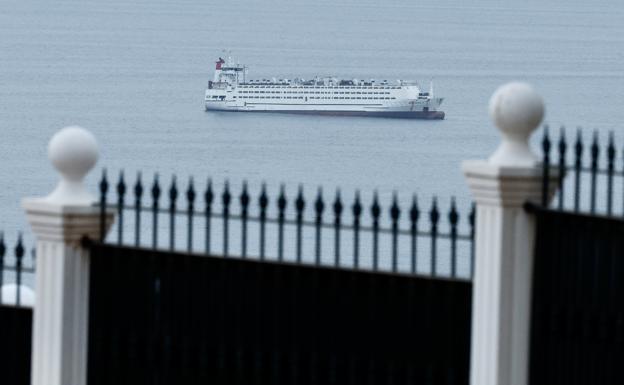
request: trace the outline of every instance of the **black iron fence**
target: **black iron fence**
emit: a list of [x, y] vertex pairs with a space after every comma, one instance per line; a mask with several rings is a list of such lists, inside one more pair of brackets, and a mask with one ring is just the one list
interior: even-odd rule
[[[108, 201], [109, 184], [105, 172], [100, 183], [101, 240], [90, 243], [91, 259], [89, 367], [90, 384], [110, 384], [122, 381], [135, 384], [199, 383], [232, 384], [383, 384], [396, 383], [467, 384], [469, 363], [472, 265], [474, 256], [474, 206], [463, 216], [452, 198], [444, 215], [436, 198], [425, 211], [414, 196], [404, 210], [396, 194], [385, 207], [377, 194], [371, 194], [368, 207], [359, 193], [347, 205], [339, 190], [328, 202], [319, 188], [311, 202], [300, 186], [290, 200], [283, 185], [275, 197], [270, 197], [266, 185], [253, 194], [245, 182], [236, 194], [226, 181], [219, 193], [210, 180], [200, 195], [191, 179], [181, 192], [174, 177], [165, 191], [156, 176], [148, 191], [139, 175], [133, 186], [127, 186], [122, 172], [115, 187], [117, 196]], [[106, 216], [111, 209], [116, 212], [116, 227], [104, 239]]]
[[32, 309], [28, 307], [22, 307], [23, 303], [21, 285], [26, 281], [32, 282], [34, 271], [34, 251], [28, 257], [20, 234], [11, 254], [5, 242], [4, 235], [0, 231], [0, 371], [3, 383], [21, 385], [30, 385], [31, 340], [32, 328]]
[[552, 191], [553, 186], [549, 186], [551, 172], [557, 172], [559, 180], [558, 184], [559, 188], [551, 207], [560, 210], [624, 217], [624, 146], [622, 151], [618, 151], [613, 132], [610, 132], [607, 139], [601, 138], [598, 132], [594, 132], [591, 138], [591, 143], [586, 144], [586, 136], [581, 129], [577, 130], [573, 141], [569, 140], [563, 127], [559, 130], [559, 137], [556, 143], [552, 143], [548, 127], [545, 127], [542, 141], [543, 159], [543, 173], [542, 206], [546, 206], [548, 201], [548, 190]]
[[[556, 159], [551, 156], [551, 142], [546, 128], [542, 142], [544, 174], [541, 205], [527, 205], [537, 219], [531, 330], [531, 384], [609, 384], [624, 383], [624, 376], [620, 366], [624, 359], [624, 161], [624, 151], [618, 151], [613, 133], [609, 134], [605, 145], [600, 145], [600, 135], [594, 132], [590, 145], [585, 146], [582, 131], [578, 130], [573, 144], [569, 145], [563, 128], [559, 136]], [[558, 172], [558, 191], [552, 204], [548, 206], [549, 178], [551, 172]]]
[[[31, 285], [34, 281], [35, 261], [35, 250], [31, 249], [29, 254], [23, 243], [21, 234], [19, 235], [11, 254], [4, 240], [4, 234], [0, 231], [0, 288], [5, 287], [5, 293], [8, 292], [7, 288], [4, 284], [14, 284], [16, 288], [21, 287], [25, 282]], [[0, 294], [0, 305], [4, 303], [18, 306], [22, 305], [22, 290], [11, 290], [14, 295], [10, 297]]]
[[193, 179], [189, 180], [182, 192], [174, 176], [168, 188], [162, 188], [157, 174], [149, 188], [144, 186], [140, 173], [131, 187], [126, 183], [122, 171], [115, 186], [116, 197], [109, 199], [110, 186], [105, 171], [100, 182], [102, 222], [102, 234], [104, 234], [104, 216], [107, 209], [116, 210], [116, 226], [106, 241], [113, 244], [201, 253], [206, 254], [333, 266], [338, 267], [468, 279], [472, 276], [475, 210], [473, 206], [464, 216], [460, 214], [454, 199], [450, 200], [447, 213], [443, 212], [437, 199], [433, 198], [427, 209], [422, 207], [416, 196], [410, 198], [408, 208], [402, 208], [396, 193], [387, 206], [383, 206], [377, 194], [373, 194], [369, 207], [356, 192], [352, 203], [347, 205], [338, 189], [333, 198], [328, 200], [320, 188], [311, 203], [300, 186], [294, 196], [287, 198], [285, 186], [281, 186], [276, 197], [271, 198], [264, 184], [254, 196], [245, 182], [239, 193], [234, 193], [227, 182], [219, 193], [209, 179], [202, 193], [197, 191]]

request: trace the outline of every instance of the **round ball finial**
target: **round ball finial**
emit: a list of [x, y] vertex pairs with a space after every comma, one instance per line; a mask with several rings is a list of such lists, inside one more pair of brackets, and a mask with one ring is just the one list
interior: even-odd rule
[[64, 128], [55, 134], [50, 141], [48, 147], [48, 155], [54, 166], [65, 179], [71, 181], [81, 181], [96, 163], [98, 156], [98, 149], [96, 139], [89, 131], [77, 126], [72, 126]]
[[521, 82], [511, 82], [501, 86], [495, 91], [490, 100], [489, 107], [490, 117], [501, 132], [503, 141], [495, 153], [490, 157], [489, 162], [493, 164], [508, 166], [531, 167], [538, 163], [537, 157], [531, 152], [528, 141], [531, 134], [539, 125], [544, 115], [544, 103], [542, 98], [529, 84]]
[[55, 190], [44, 199], [51, 203], [65, 205], [90, 205], [96, 200], [86, 189], [83, 182], [84, 177], [94, 166], [98, 157], [98, 147], [95, 137], [88, 131], [78, 126], [70, 126], [62, 129], [53, 136], [48, 145], [48, 155], [52, 163], [61, 175], [61, 179]]

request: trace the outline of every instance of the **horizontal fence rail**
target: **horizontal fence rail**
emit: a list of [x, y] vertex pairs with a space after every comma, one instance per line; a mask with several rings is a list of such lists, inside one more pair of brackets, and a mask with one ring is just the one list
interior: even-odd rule
[[551, 207], [561, 211], [568, 211], [624, 217], [624, 146], [618, 151], [613, 132], [610, 132], [606, 141], [601, 140], [598, 132], [594, 131], [590, 144], [586, 143], [582, 130], [578, 128], [573, 142], [569, 141], [564, 127], [560, 128], [558, 141], [554, 144], [550, 138], [549, 129], [546, 125], [541, 143], [543, 155], [543, 163], [542, 206], [547, 206], [549, 199], [549, 191], [553, 191], [549, 178], [552, 172], [557, 172], [559, 188]]
[[[101, 232], [103, 241], [123, 245], [237, 257], [350, 268], [466, 279], [471, 279], [474, 254], [474, 229], [475, 215], [474, 204], [465, 217], [461, 216], [453, 198], [446, 216], [442, 213], [437, 199], [433, 198], [429, 209], [422, 209], [416, 195], [412, 198], [408, 209], [401, 209], [396, 193], [388, 207], [383, 207], [377, 194], [373, 195], [371, 204], [367, 208], [357, 191], [351, 205], [344, 202], [339, 189], [332, 199], [327, 200], [320, 187], [313, 202], [306, 200], [303, 188], [299, 187], [295, 196], [288, 198], [283, 184], [276, 198], [269, 197], [267, 187], [263, 184], [255, 199], [245, 181], [237, 195], [232, 191], [227, 181], [219, 194], [209, 179], [203, 192], [197, 192], [192, 178], [188, 181], [185, 191], [181, 191], [174, 175], [168, 188], [162, 187], [157, 174], [149, 188], [144, 186], [140, 172], [133, 186], [126, 184], [122, 170], [115, 186], [109, 184], [105, 169], [100, 184]], [[106, 210], [116, 211], [116, 229], [104, 240]], [[116, 189], [116, 198], [109, 200], [108, 191], [112, 186]], [[464, 220], [465, 231], [460, 231], [460, 219]]]
[[29, 256], [24, 246], [21, 233], [19, 235], [13, 250], [13, 254], [9, 256], [9, 249], [6, 244], [4, 238], [4, 234], [0, 231], [0, 289], [5, 288], [0, 293], [0, 304], [9, 304], [17, 306], [22, 306], [22, 290], [18, 289], [14, 290], [14, 297], [10, 298], [6, 298], [7, 285], [14, 284], [16, 288], [20, 288], [27, 282], [31, 283], [34, 282], [35, 262], [35, 250], [31, 249]]

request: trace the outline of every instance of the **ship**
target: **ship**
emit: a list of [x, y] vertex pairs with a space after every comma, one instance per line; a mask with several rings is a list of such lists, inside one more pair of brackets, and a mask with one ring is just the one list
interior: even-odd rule
[[316, 77], [308, 80], [300, 78], [289, 79], [279, 78], [246, 80], [247, 67], [238, 63], [234, 63], [230, 56], [226, 60], [220, 57], [216, 64], [213, 80], [209, 80], [205, 95], [205, 111], [254, 112], [359, 116], [423, 119], [444, 119], [445, 113], [439, 109], [444, 98], [434, 96], [432, 83], [427, 93], [423, 91], [417, 82], [398, 80], [394, 81], [376, 80], [341, 79], [334, 77]]

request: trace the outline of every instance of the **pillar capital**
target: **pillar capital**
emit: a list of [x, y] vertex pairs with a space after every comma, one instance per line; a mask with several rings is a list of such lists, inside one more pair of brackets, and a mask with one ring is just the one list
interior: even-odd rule
[[[543, 180], [543, 169], [537, 166], [523, 167], [514, 167], [497, 165], [483, 160], [469, 160], [462, 163], [462, 170], [465, 176], [474, 200], [478, 205], [511, 208], [520, 208], [527, 202], [539, 203], [541, 199]], [[558, 170], [552, 169], [549, 176], [550, 195], [554, 194], [554, 189], [558, 181]]]
[[[25, 210], [28, 221], [38, 241], [54, 242], [58, 242], [70, 245], [78, 245], [83, 237], [87, 237], [91, 239], [99, 239], [100, 235], [100, 223], [101, 217], [100, 208], [94, 205], [73, 205], [52, 203], [44, 199], [36, 198], [27, 198], [23, 200], [22, 205]], [[107, 231], [113, 223], [113, 214], [111, 210], [107, 210], [105, 215], [106, 225]]]

